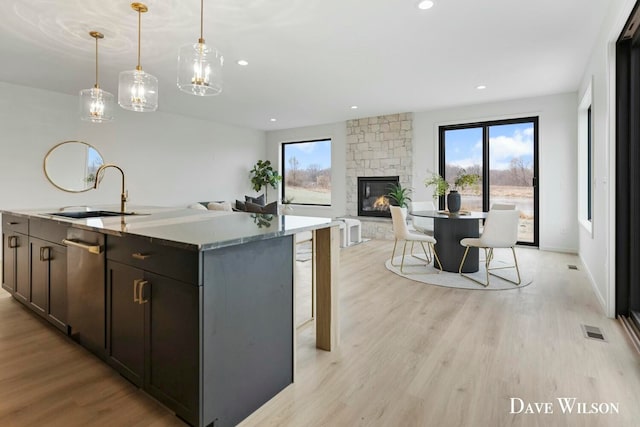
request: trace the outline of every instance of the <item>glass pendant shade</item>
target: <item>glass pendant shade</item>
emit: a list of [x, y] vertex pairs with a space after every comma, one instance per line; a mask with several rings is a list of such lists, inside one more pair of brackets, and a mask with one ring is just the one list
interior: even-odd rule
[[98, 40], [103, 39], [104, 35], [97, 31], [90, 31], [89, 35], [95, 39], [95, 81], [94, 88], [81, 90], [79, 99], [80, 113], [81, 120], [96, 123], [108, 122], [113, 120], [113, 113], [114, 95], [99, 88], [98, 79], [99, 75], [98, 70]]
[[95, 87], [90, 89], [85, 89], [80, 91], [80, 113], [82, 121], [89, 121], [95, 123], [109, 122], [113, 120], [113, 114], [114, 96], [110, 93]]
[[137, 69], [136, 70], [122, 71], [119, 75], [118, 98], [118, 104], [125, 109], [138, 112], [152, 112], [157, 110], [158, 106], [158, 79], [152, 75]]
[[143, 71], [140, 64], [141, 14], [148, 12], [148, 7], [144, 4], [135, 2], [131, 4], [132, 9], [138, 13], [138, 49], [137, 56], [138, 62], [135, 70], [124, 71], [120, 72], [119, 76], [118, 95], [118, 104], [125, 109], [138, 112], [152, 112], [157, 110], [158, 106], [158, 79], [152, 75]]
[[177, 85], [180, 90], [187, 93], [199, 96], [213, 96], [222, 93], [222, 78], [223, 56], [214, 48], [208, 46], [204, 43], [199, 43], [185, 45], [180, 48], [178, 59], [178, 70]]

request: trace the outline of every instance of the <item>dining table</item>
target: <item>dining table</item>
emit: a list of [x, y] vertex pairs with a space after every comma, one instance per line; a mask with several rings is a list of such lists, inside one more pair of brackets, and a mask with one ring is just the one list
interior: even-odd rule
[[[460, 244], [460, 240], [468, 237], [475, 238], [479, 237], [480, 222], [487, 217], [487, 212], [463, 211], [456, 213], [440, 210], [428, 210], [426, 211], [413, 211], [409, 214], [416, 217], [432, 218], [434, 221], [434, 237], [436, 240], [435, 249], [441, 263], [443, 271], [458, 273], [461, 262], [466, 248]], [[478, 248], [471, 247], [464, 264], [461, 272], [468, 273], [479, 271], [479, 253]]]

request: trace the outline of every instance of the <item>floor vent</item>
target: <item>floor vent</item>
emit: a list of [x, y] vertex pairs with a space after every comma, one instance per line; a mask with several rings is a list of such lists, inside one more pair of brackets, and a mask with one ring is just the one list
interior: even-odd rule
[[568, 268], [571, 270], [578, 270], [578, 267], [575, 265], [568, 265]]
[[581, 325], [584, 334], [586, 338], [594, 339], [595, 340], [604, 341], [606, 342], [604, 335], [600, 329], [600, 328], [593, 326], [585, 325]]

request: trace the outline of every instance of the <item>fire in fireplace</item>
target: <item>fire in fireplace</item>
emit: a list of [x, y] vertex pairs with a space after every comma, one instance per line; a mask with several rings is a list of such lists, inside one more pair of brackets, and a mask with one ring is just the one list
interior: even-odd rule
[[392, 186], [399, 184], [399, 176], [387, 176], [385, 177], [358, 177], [358, 216], [391, 217], [390, 213], [389, 206], [396, 204], [385, 195], [390, 191]]

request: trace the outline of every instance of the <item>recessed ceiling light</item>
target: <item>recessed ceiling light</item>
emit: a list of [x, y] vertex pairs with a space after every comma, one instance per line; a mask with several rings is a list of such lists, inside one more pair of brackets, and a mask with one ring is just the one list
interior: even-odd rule
[[272, 118], [271, 117], [270, 122], [275, 122], [278, 120], [276, 118]]
[[250, 63], [246, 60], [242, 59], [237, 61], [237, 64], [241, 66], [246, 66]]
[[478, 85], [476, 88], [476, 89], [481, 90], [487, 89], [486, 88], [486, 86], [484, 85]]
[[418, 8], [422, 10], [426, 10], [431, 8], [434, 6], [434, 2], [431, 0], [422, 0], [424, 1], [420, 1], [418, 5]]
[[358, 109], [358, 106], [356, 105], [354, 105], [349, 108], [353, 109]]

